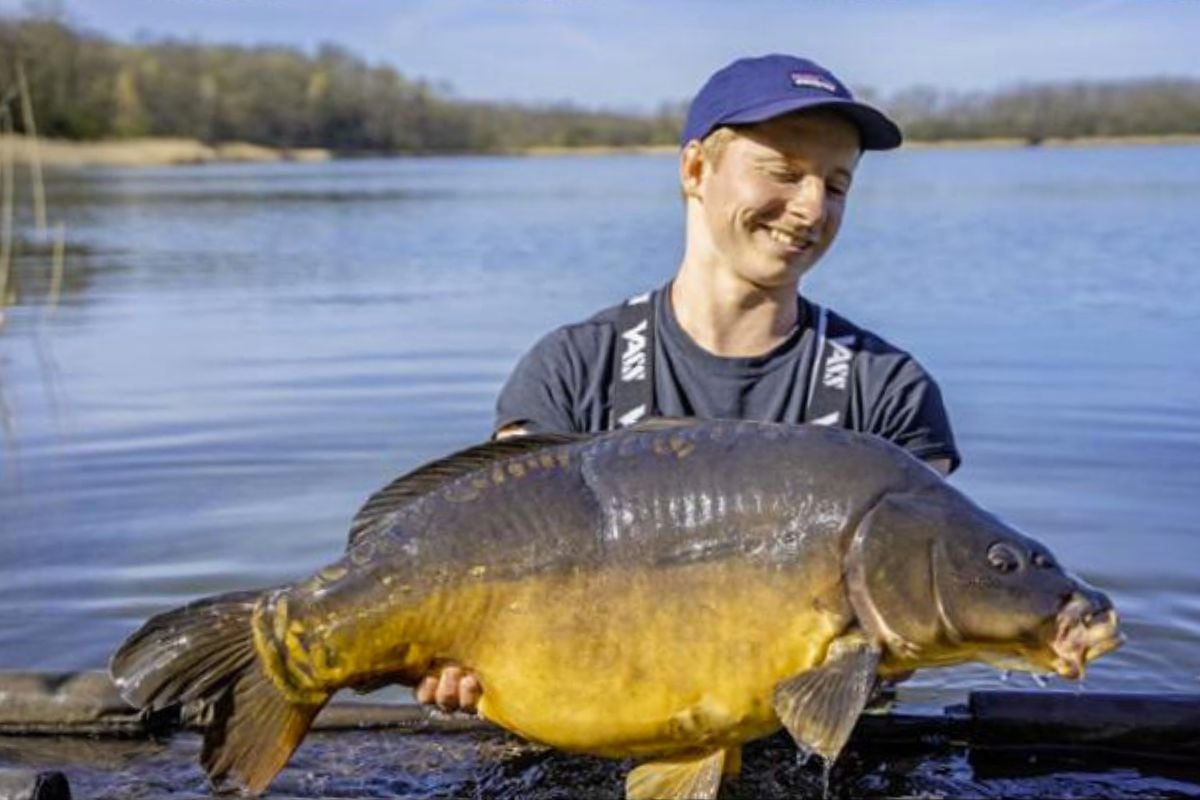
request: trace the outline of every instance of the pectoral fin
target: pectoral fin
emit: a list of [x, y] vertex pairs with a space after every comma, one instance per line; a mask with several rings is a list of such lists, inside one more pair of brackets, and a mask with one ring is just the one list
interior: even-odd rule
[[726, 750], [689, 753], [674, 757], [647, 762], [639, 765], [630, 772], [626, 780], [626, 800], [713, 800], [717, 797], [726, 759]]
[[830, 764], [836, 759], [847, 741], [859, 716], [871, 695], [881, 651], [858, 632], [834, 640], [825, 661], [819, 667], [806, 671], [780, 683], [774, 692], [773, 703], [776, 712], [801, 749], [817, 753]]

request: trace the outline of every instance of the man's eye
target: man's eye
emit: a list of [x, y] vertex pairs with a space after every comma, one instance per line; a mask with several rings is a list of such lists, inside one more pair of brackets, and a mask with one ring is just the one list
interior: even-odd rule
[[781, 163], [774, 163], [772, 164], [762, 164], [760, 168], [763, 174], [772, 179], [777, 181], [786, 182], [796, 181], [800, 180], [800, 176], [795, 169], [788, 165]]

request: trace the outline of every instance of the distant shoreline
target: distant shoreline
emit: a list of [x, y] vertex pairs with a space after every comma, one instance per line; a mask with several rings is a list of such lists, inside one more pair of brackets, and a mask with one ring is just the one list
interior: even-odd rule
[[[86, 142], [50, 139], [40, 139], [35, 143], [21, 135], [0, 138], [0, 146], [11, 145], [14, 161], [19, 164], [29, 163], [37, 155], [45, 166], [65, 168], [96, 166], [136, 167], [231, 163], [318, 162], [344, 157], [383, 155], [366, 153], [343, 156], [325, 148], [275, 148], [241, 142], [210, 144], [187, 138], [147, 138]], [[905, 142], [904, 149], [994, 149], [1040, 147], [1085, 147], [1175, 145], [1200, 145], [1200, 134], [1172, 134], [1149, 136], [1050, 138], [1037, 142], [1016, 138], [920, 141]], [[588, 156], [622, 154], [669, 154], [678, 151], [675, 145], [638, 146], [534, 147], [501, 153], [505, 155], [544, 156]], [[408, 157], [421, 157], [414, 154], [402, 154]]]
[[287, 161], [313, 162], [330, 160], [334, 154], [329, 150], [318, 148], [274, 148], [241, 142], [209, 144], [194, 139], [162, 137], [119, 140], [79, 141], [43, 138], [35, 141], [21, 135], [0, 138], [0, 146], [12, 144], [15, 163], [28, 164], [36, 155], [44, 166], [65, 168], [96, 166], [168, 166], [219, 163], [265, 163]]
[[[901, 149], [919, 150], [932, 149], [987, 149], [1059, 147], [1151, 146], [1156, 145], [1200, 145], [1200, 134], [1166, 134], [1162, 135], [1144, 135], [1089, 137], [1051, 137], [1034, 142], [1021, 138], [996, 137], [992, 138], [948, 140], [906, 140]], [[528, 148], [515, 154], [537, 156], [635, 154], [668, 154], [677, 152], [679, 148], [675, 145], [618, 147], [614, 146], [558, 147], [543, 146]]]
[[979, 139], [906, 141], [903, 147], [907, 149], [983, 149], [1006, 148], [1142, 146], [1167, 145], [1200, 145], [1200, 134], [1161, 134], [1156, 135], [1100, 136], [1070, 137], [1050, 137], [1037, 141], [1020, 138], [1008, 138], [1002, 137]]

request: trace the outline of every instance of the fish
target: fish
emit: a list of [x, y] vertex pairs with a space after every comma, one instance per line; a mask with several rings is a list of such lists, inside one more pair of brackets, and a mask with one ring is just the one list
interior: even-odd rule
[[151, 618], [113, 653], [109, 673], [124, 698], [139, 709], [198, 702], [209, 710], [200, 759], [214, 790], [262, 793], [301, 742], [318, 712], [340, 689], [368, 690], [391, 683], [411, 686], [450, 663], [472, 671], [482, 684], [478, 715], [528, 740], [566, 751], [635, 761], [624, 782], [627, 798], [715, 798], [724, 779], [739, 774], [742, 744], [786, 728], [804, 753], [835, 762], [879, 680], [970, 661], [1079, 679], [1089, 663], [1123, 643], [1117, 612], [1108, 597], [1065, 570], [1048, 549], [975, 504], [924, 462], [879, 437], [840, 429], [755, 422], [660, 419], [609, 433], [532, 435], [486, 443], [419, 467], [373, 494], [351, 522], [346, 552], [313, 575], [285, 585], [208, 597]]

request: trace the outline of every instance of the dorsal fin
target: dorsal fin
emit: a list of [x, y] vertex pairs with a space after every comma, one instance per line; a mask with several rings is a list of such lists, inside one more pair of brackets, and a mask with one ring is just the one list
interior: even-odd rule
[[482, 468], [500, 459], [536, 451], [547, 447], [590, 439], [595, 434], [564, 434], [555, 433], [521, 435], [477, 445], [428, 463], [399, 477], [370, 496], [352, 520], [346, 549], [351, 549], [373, 531], [382, 518], [412, 501], [463, 475]]

